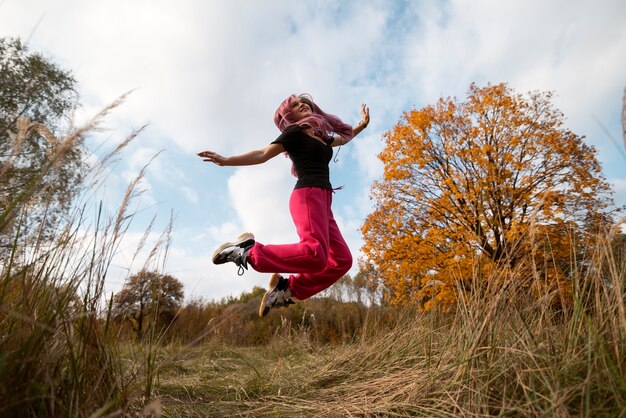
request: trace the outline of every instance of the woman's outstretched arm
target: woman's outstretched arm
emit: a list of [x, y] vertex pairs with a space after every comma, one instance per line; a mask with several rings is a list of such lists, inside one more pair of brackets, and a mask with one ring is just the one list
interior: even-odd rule
[[334, 147], [343, 145], [349, 142], [353, 138], [355, 137], [366, 128], [370, 120], [369, 109], [365, 103], [361, 107], [361, 113], [362, 117], [359, 123], [353, 127], [353, 133], [352, 138], [348, 139], [342, 137], [335, 134], [333, 143], [331, 145]]
[[280, 144], [271, 144], [263, 148], [248, 152], [240, 155], [228, 157], [221, 156], [221, 155], [212, 151], [203, 151], [196, 154], [202, 158], [203, 158], [203, 161], [213, 163], [219, 166], [235, 166], [254, 165], [263, 163], [274, 157], [284, 151], [284, 147]]

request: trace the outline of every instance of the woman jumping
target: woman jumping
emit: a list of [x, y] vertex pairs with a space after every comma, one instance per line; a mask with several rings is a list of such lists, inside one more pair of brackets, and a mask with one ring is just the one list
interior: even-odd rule
[[[340, 146], [347, 143], [369, 124], [369, 109], [364, 103], [361, 108], [362, 120], [354, 127], [343, 122], [337, 117], [323, 112], [308, 94], [293, 95], [284, 100], [275, 112], [274, 121], [282, 133], [272, 143], [261, 149], [230, 157], [224, 157], [212, 151], [204, 151], [197, 154], [207, 162], [211, 162], [219, 166], [237, 166], [261, 164], [283, 152], [287, 153], [293, 163], [292, 170], [298, 179], [290, 198], [289, 207], [300, 241], [299, 243], [279, 245], [264, 245], [255, 241], [253, 233], [244, 233], [232, 242], [223, 243], [211, 257], [214, 264], [233, 262], [238, 266], [240, 275], [250, 266], [258, 272], [272, 272], [268, 292], [264, 295], [259, 310], [259, 316], [266, 316], [272, 308], [284, 307], [294, 303], [292, 299], [304, 300], [326, 289], [348, 272], [352, 265], [352, 255], [339, 230], [331, 209], [333, 189], [329, 177], [329, 163], [333, 155], [332, 147]], [[286, 278], [275, 272], [295, 273]]]

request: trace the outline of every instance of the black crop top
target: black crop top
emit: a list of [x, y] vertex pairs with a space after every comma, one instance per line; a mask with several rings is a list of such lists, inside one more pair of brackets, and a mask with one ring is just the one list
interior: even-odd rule
[[333, 152], [331, 147], [332, 139], [328, 139], [325, 144], [318, 140], [311, 137], [303, 132], [303, 128], [296, 125], [291, 125], [285, 129], [277, 139], [271, 143], [282, 144], [292, 161], [298, 178], [295, 189], [306, 187], [317, 187], [327, 189], [332, 189], [329, 177], [329, 163], [332, 157]]

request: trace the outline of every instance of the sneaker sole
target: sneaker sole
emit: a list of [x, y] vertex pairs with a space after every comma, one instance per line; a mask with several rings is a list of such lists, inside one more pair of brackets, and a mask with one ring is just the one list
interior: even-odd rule
[[263, 317], [267, 315], [272, 308], [265, 309], [265, 303], [268, 297], [274, 289], [278, 286], [281, 276], [280, 274], [274, 273], [270, 279], [269, 285], [269, 289], [262, 298], [259, 309], [259, 317]]
[[214, 264], [223, 264], [227, 262], [227, 260], [220, 257], [220, 252], [229, 247], [234, 246], [244, 247], [252, 245], [255, 243], [255, 239], [253, 233], [244, 233], [239, 235], [234, 242], [228, 242], [223, 244], [215, 250], [212, 256], [212, 260]]

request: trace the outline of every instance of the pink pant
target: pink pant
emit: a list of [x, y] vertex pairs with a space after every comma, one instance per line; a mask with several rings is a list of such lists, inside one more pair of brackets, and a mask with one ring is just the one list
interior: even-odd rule
[[299, 243], [280, 245], [264, 245], [257, 242], [248, 254], [248, 261], [255, 270], [261, 272], [283, 272], [298, 273], [289, 277], [289, 285], [292, 296], [297, 299], [304, 300], [326, 289], [348, 272], [352, 265], [352, 256], [337, 226], [331, 209], [332, 197], [332, 190], [310, 187], [293, 190], [290, 199], [290, 211], [300, 239]]

